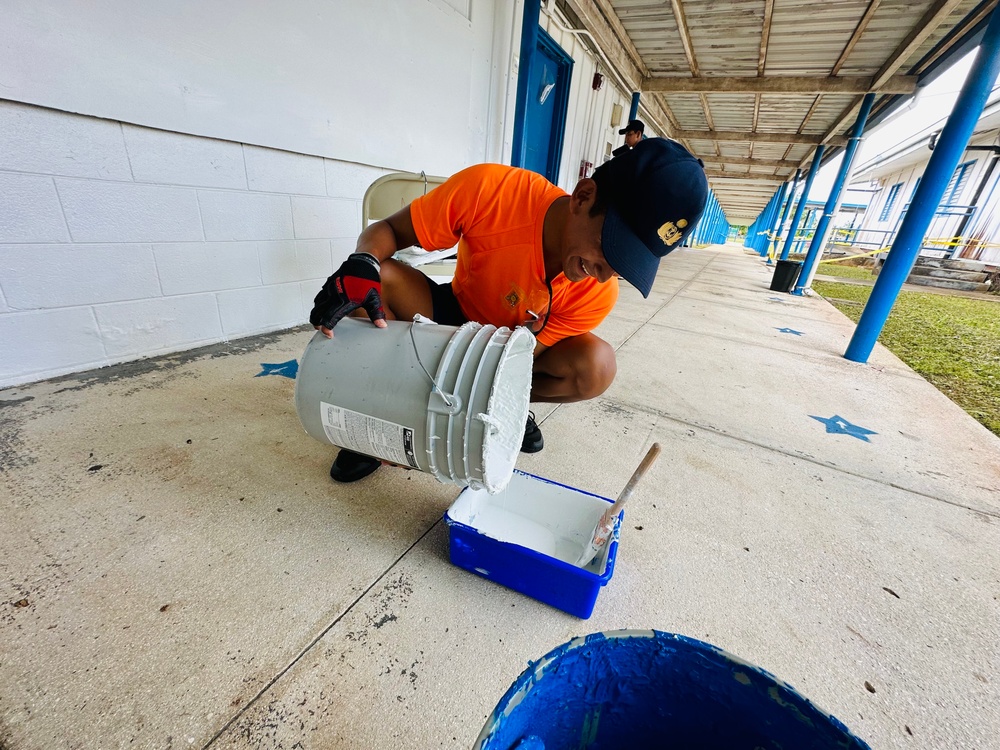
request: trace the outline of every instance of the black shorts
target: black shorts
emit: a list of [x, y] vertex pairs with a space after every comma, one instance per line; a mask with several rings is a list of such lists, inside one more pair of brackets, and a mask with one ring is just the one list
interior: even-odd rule
[[460, 326], [468, 320], [461, 309], [452, 289], [451, 283], [439, 284], [426, 276], [432, 298], [433, 312], [433, 320], [440, 325]]

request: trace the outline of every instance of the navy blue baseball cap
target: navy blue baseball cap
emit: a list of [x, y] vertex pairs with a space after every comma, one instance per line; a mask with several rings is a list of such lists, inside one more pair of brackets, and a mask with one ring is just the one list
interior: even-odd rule
[[648, 297], [661, 258], [679, 245], [694, 228], [705, 209], [709, 189], [702, 162], [679, 143], [665, 138], [649, 138], [640, 142], [632, 149], [601, 165], [593, 174], [601, 200], [607, 207], [602, 234], [602, 247], [606, 260], [618, 274]]

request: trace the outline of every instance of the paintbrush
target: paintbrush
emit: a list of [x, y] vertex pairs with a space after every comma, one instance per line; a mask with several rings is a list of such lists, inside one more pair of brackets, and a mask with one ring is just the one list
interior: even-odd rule
[[584, 544], [584, 550], [577, 562], [578, 566], [585, 567], [591, 563], [599, 554], [613, 532], [615, 520], [642, 477], [655, 461], [661, 450], [659, 443], [654, 442], [620, 494], [614, 504], [604, 512], [596, 526], [588, 544]]

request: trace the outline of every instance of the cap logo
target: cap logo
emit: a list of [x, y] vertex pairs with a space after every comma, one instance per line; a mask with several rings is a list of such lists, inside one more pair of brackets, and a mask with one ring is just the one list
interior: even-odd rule
[[687, 220], [681, 219], [676, 222], [669, 221], [660, 226], [657, 233], [663, 243], [669, 247], [679, 241], [683, 233], [682, 231], [688, 224]]

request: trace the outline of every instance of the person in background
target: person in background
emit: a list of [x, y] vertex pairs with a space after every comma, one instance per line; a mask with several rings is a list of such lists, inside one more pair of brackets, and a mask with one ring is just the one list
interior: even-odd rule
[[612, 155], [616, 157], [627, 152], [633, 148], [643, 139], [644, 129], [644, 122], [634, 119], [629, 121], [628, 125], [617, 132], [626, 136], [624, 145], [612, 151]]
[[[708, 187], [702, 163], [676, 141], [654, 138], [642, 141], [626, 154], [601, 165], [590, 178], [581, 179], [570, 195], [535, 172], [494, 163], [469, 167], [391, 216], [362, 230], [356, 250], [326, 282], [316, 297], [309, 322], [329, 338], [345, 315], [366, 316], [373, 322], [372, 337], [392, 319], [411, 320], [418, 313], [444, 325], [459, 326], [469, 320], [496, 326], [527, 326], [536, 336], [531, 393], [531, 401], [565, 403], [595, 398], [607, 389], [618, 371], [613, 347], [592, 332], [611, 311], [618, 297], [618, 278], [623, 278], [648, 297], [661, 257], [677, 247], [695, 226], [707, 202]], [[394, 252], [415, 245], [429, 251], [453, 247], [458, 242], [456, 273], [450, 284], [437, 284], [419, 270], [392, 259]], [[355, 482], [379, 468], [381, 460], [342, 448], [329, 473], [338, 482]], [[530, 414], [520, 450], [531, 453], [543, 449], [543, 435]]]

